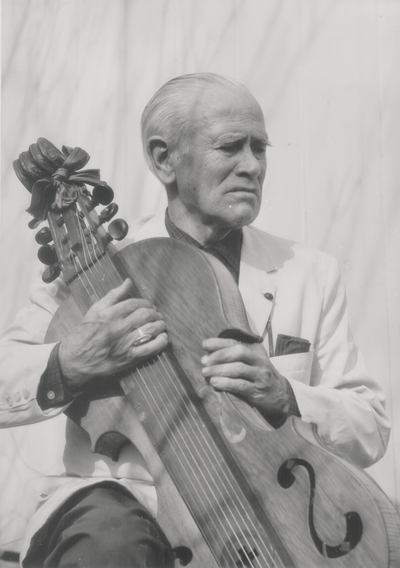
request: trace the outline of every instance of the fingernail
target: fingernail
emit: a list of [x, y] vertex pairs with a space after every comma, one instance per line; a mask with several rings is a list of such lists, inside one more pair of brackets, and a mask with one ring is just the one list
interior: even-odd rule
[[209, 361], [209, 357], [205, 355], [205, 357], [204, 355], [201, 359], [201, 363], [204, 365], [207, 365]]
[[209, 373], [209, 369], [208, 367], [204, 367], [202, 370], [203, 375], [207, 375]]

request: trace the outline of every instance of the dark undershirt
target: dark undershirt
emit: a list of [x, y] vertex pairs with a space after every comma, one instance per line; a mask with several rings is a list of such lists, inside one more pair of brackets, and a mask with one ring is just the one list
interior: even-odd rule
[[243, 238], [242, 229], [233, 229], [230, 233], [217, 243], [211, 247], [202, 245], [188, 234], [179, 229], [170, 219], [167, 208], [165, 216], [165, 225], [169, 235], [172, 238], [184, 242], [211, 254], [223, 263], [230, 272], [237, 284], [239, 280], [240, 260], [241, 250]]
[[[179, 240], [211, 254], [223, 263], [238, 284], [239, 279], [240, 259], [243, 236], [242, 229], [234, 229], [220, 241], [211, 247], [203, 246], [189, 235], [181, 230], [171, 221], [167, 209], [165, 217], [165, 224], [170, 238]], [[81, 391], [72, 392], [67, 389], [60, 367], [58, 357], [59, 344], [57, 344], [51, 352], [47, 367], [40, 379], [37, 395], [38, 404], [42, 410], [66, 405], [79, 395]], [[287, 392], [289, 397], [289, 407], [288, 414], [270, 415], [262, 414], [274, 427], [278, 427], [285, 422], [287, 415], [301, 416], [298, 407], [293, 390], [290, 384], [286, 379]]]

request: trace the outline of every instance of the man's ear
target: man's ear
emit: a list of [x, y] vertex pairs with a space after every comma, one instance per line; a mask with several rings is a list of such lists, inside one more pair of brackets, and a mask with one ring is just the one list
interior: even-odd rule
[[169, 186], [174, 183], [176, 178], [174, 164], [172, 159], [171, 152], [165, 139], [159, 136], [153, 136], [147, 141], [148, 155], [150, 156], [154, 171], [164, 185]]

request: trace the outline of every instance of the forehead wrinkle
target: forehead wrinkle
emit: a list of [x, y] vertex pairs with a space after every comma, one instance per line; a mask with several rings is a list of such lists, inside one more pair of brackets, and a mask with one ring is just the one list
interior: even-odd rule
[[[260, 105], [250, 93], [240, 93], [222, 88], [215, 89], [195, 90], [188, 99], [186, 107], [187, 133], [192, 140], [197, 139], [199, 143], [215, 142], [222, 136], [234, 136], [236, 140], [244, 139], [251, 135], [251, 139], [269, 145], [268, 136], [265, 130], [264, 117]], [[226, 94], [227, 100], [221, 99], [221, 95]]]

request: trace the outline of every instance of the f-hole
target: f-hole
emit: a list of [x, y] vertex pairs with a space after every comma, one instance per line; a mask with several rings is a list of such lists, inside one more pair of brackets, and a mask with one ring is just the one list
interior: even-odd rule
[[187, 547], [183, 546], [180, 546], [173, 549], [174, 557], [175, 560], [179, 560], [180, 565], [185, 566], [187, 566], [191, 561], [193, 557], [193, 554], [191, 550]]
[[314, 502], [316, 481], [314, 470], [308, 461], [298, 458], [292, 458], [284, 462], [279, 469], [277, 477], [279, 485], [286, 489], [291, 487], [296, 479], [292, 471], [297, 466], [303, 466], [308, 473], [310, 482], [310, 490], [309, 513], [308, 517], [309, 521], [309, 529], [313, 542], [320, 554], [324, 557], [332, 559], [338, 558], [347, 554], [356, 547], [362, 538], [363, 530], [363, 525], [360, 515], [356, 512], [352, 511], [345, 514], [346, 522], [346, 534], [344, 540], [337, 545], [329, 545], [321, 540], [317, 533], [314, 523]]

